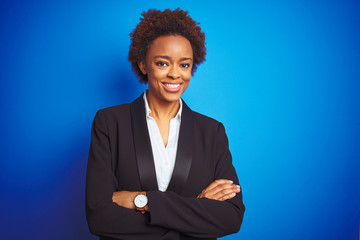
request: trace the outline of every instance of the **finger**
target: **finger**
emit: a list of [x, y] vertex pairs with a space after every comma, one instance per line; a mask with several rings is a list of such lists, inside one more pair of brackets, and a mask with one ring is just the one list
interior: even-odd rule
[[217, 194], [221, 193], [221, 191], [228, 190], [233, 190], [237, 189], [236, 185], [230, 184], [222, 184], [210, 190], [203, 192], [202, 195], [203, 196], [210, 198], [219, 198], [216, 196], [222, 196]]
[[224, 188], [219, 190], [215, 192], [215, 191], [206, 192], [200, 197], [204, 197], [209, 199], [218, 200], [226, 195], [228, 195], [232, 193], [237, 193], [241, 190], [237, 189], [239, 188], [235, 186], [234, 187], [228, 188]]
[[219, 201], [223, 201], [231, 199], [235, 197], [236, 195], [236, 193], [232, 193], [227, 195], [226, 195], [218, 199]]
[[236, 189], [235, 187], [234, 192], [223, 196], [224, 197], [220, 197], [219, 200], [222, 201], [230, 199], [234, 197], [239, 193], [241, 192], [241, 187], [240, 185], [236, 185]]
[[214, 181], [205, 189], [210, 190], [218, 186], [218, 185], [225, 184], [230, 184], [234, 183], [230, 180], [224, 179], [219, 179]]
[[205, 196], [209, 191], [211, 195], [212, 194], [214, 194], [210, 192], [214, 190], [214, 188], [215, 188], [220, 185], [225, 184], [232, 184], [233, 182], [232, 180], [224, 179], [218, 179], [214, 181], [210, 184], [204, 189], [202, 191], [197, 197], [197, 198], [201, 198]]
[[211, 189], [204, 192], [205, 193], [207, 193], [209, 195], [214, 195], [224, 190], [229, 189], [237, 189], [238, 187], [238, 185], [232, 184], [223, 184], [219, 185]]
[[210, 197], [213, 199], [218, 200], [223, 197], [234, 193], [235, 194], [241, 191], [236, 187], [231, 187], [233, 188], [222, 189], [222, 190], [217, 192]]
[[206, 188], [203, 190], [211, 190], [216, 187], [223, 184], [231, 184], [234, 182], [231, 180], [223, 179], [220, 179], [216, 180], [213, 182]]

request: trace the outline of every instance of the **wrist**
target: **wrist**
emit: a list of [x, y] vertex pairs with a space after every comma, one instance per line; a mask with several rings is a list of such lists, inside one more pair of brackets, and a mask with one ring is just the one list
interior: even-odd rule
[[141, 212], [142, 213], [146, 213], [144, 212], [149, 211], [148, 204], [148, 199], [146, 195], [146, 192], [137, 192], [136, 196], [134, 198], [133, 203], [135, 207], [136, 210]]

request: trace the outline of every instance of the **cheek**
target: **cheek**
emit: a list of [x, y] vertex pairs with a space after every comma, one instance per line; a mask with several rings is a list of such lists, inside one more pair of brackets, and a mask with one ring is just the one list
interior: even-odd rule
[[151, 69], [148, 73], [148, 77], [149, 83], [148, 81], [149, 87], [149, 88], [154, 89], [152, 90], [159, 89], [161, 84], [161, 80], [165, 78], [166, 77], [166, 73], [163, 73], [165, 72], [158, 69]]
[[190, 81], [191, 75], [191, 71], [187, 71], [184, 75], [183, 79], [186, 81]]
[[149, 73], [149, 77], [153, 78], [156, 81], [160, 80], [165, 77], [167, 76], [167, 75], [166, 71], [157, 69], [151, 69], [151, 71]]
[[191, 74], [189, 74], [183, 77], [184, 83], [184, 88], [185, 86], [184, 91], [185, 91], [189, 85], [190, 81]]

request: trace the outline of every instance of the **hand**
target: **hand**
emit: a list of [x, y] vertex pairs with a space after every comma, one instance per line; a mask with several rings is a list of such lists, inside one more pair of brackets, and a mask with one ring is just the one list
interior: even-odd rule
[[114, 192], [112, 197], [112, 201], [116, 203], [120, 206], [130, 209], [136, 209], [136, 208], [134, 204], [134, 198], [140, 193], [138, 192], [124, 191], [120, 191], [118, 192]]
[[218, 179], [213, 182], [200, 193], [197, 198], [206, 198], [215, 200], [224, 201], [228, 199], [230, 199], [236, 196], [236, 194], [240, 192], [241, 190], [240, 186], [238, 185], [233, 184], [233, 181], [224, 179]]

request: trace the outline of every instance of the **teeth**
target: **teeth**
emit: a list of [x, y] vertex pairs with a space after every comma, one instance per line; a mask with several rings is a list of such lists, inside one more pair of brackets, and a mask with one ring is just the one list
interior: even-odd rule
[[164, 84], [169, 88], [176, 88], [180, 86], [180, 84]]

